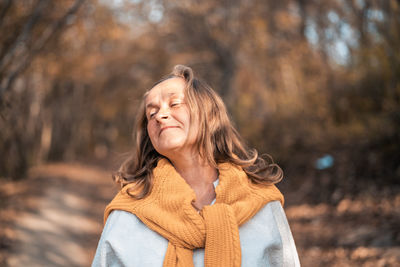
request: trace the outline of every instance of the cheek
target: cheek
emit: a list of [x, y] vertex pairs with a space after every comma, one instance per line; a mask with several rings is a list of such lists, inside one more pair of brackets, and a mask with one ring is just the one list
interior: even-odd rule
[[200, 130], [198, 129], [200, 129], [198, 121], [198, 115], [195, 114], [191, 122], [191, 118], [189, 114], [188, 113], [186, 120], [187, 120], [187, 123], [189, 130], [193, 133], [191, 134], [196, 133]]
[[179, 112], [178, 117], [180, 121], [187, 129], [190, 128], [190, 115], [188, 110], [186, 109], [184, 109]]
[[151, 141], [153, 142], [154, 138], [156, 133], [155, 132], [156, 130], [154, 124], [155, 123], [149, 122], [147, 126], [147, 132], [149, 136]]

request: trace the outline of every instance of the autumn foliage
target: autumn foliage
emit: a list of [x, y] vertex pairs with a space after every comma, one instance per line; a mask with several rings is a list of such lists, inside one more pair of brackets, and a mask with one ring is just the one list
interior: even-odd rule
[[82, 0], [49, 1], [43, 0], [16, 1], [7, 0], [0, 3], [0, 177], [17, 179], [23, 176], [28, 167], [42, 162], [92, 159], [102, 161], [111, 160], [132, 147], [131, 135], [135, 112], [142, 95], [152, 84], [178, 63], [189, 65], [223, 97], [239, 131], [252, 147], [270, 154], [284, 169], [286, 176], [283, 187], [296, 188], [299, 200], [337, 202], [344, 197], [371, 188], [377, 189], [387, 187], [398, 190], [400, 174], [400, 3], [394, 0], [325, 1], [284, 0], [280, 1], [208, 1], [161, 1], [116, 1]]

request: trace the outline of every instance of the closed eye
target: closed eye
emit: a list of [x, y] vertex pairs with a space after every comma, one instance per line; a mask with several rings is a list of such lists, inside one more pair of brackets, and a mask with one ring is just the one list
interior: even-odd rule
[[176, 107], [182, 105], [180, 104], [184, 104], [184, 102], [180, 101], [177, 101], [173, 102], [169, 105], [172, 107]]
[[156, 115], [157, 111], [154, 109], [152, 110], [149, 112], [148, 111], [148, 115], [147, 115], [149, 119], [154, 117]]

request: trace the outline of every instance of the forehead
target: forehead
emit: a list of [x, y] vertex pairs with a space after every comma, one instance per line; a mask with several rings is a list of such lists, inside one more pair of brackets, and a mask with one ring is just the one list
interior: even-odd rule
[[176, 95], [184, 95], [185, 82], [182, 78], [176, 77], [172, 78], [170, 78], [160, 83], [155, 86], [149, 91], [148, 92], [145, 97], [145, 102], [146, 104], [161, 98], [162, 99], [168, 98], [168, 97]]

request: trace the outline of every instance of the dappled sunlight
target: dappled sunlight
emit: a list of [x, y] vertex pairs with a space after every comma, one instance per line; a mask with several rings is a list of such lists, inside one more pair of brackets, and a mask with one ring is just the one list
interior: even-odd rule
[[0, 222], [7, 227], [0, 232], [0, 236], [7, 239], [10, 244], [10, 252], [6, 260], [9, 266], [88, 266], [92, 259], [103, 225], [103, 213], [105, 206], [115, 193], [117, 188], [113, 183], [109, 172], [93, 167], [74, 164], [50, 164], [36, 167], [29, 172], [30, 176], [23, 182], [17, 182], [13, 184], [4, 184], [0, 186], [1, 192], [6, 191], [8, 203], [1, 211], [1, 217]]
[[314, 205], [306, 204], [287, 206], [286, 212], [299, 252], [300, 257], [304, 266], [393, 266], [400, 261], [400, 246], [398, 246], [400, 235], [398, 224], [400, 220], [400, 195], [388, 196], [382, 195], [378, 196], [362, 196], [351, 199], [346, 197], [336, 205], [320, 204]]
[[144, 93], [176, 64], [188, 65], [222, 97], [234, 125], [249, 147], [270, 155], [283, 170], [285, 178], [277, 185], [285, 196], [285, 207], [303, 266], [397, 266], [400, 261], [400, 48], [400, 2], [395, 0], [258, 1], [238, 0], [227, 3], [223, 1], [119, 0], [18, 1], [6, 0], [0, 3], [0, 266], [89, 266], [102, 228], [104, 209], [119, 188], [111, 179], [112, 171], [116, 171], [133, 147], [132, 131], [136, 115]]

